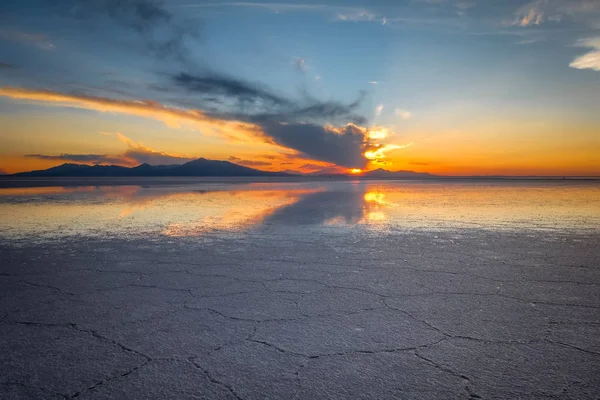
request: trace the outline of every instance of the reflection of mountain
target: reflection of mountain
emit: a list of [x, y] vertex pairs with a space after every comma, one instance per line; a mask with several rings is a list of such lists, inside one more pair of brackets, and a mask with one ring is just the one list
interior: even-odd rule
[[361, 175], [365, 177], [378, 178], [413, 178], [433, 178], [437, 176], [427, 173], [422, 173], [410, 171], [391, 171], [380, 168], [379, 169], [368, 171]]
[[227, 161], [218, 161], [201, 158], [181, 165], [152, 166], [148, 164], [143, 164], [132, 168], [110, 165], [112, 166], [96, 165], [92, 166], [80, 164], [64, 164], [44, 170], [33, 171], [15, 174], [12, 176], [35, 177], [150, 177], [175, 176], [287, 176], [285, 173], [263, 171], [238, 165]]
[[329, 221], [337, 221], [347, 223], [357, 223], [363, 218], [364, 212], [364, 199], [365, 189], [363, 185], [354, 186], [351, 191], [328, 191], [309, 194], [303, 197], [298, 201], [292, 204], [279, 209], [263, 220], [265, 224], [273, 223], [274, 224], [281, 223], [295, 225], [323, 224]]

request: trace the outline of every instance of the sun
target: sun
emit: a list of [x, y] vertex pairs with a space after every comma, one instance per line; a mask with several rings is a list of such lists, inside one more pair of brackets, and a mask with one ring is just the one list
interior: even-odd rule
[[358, 174], [362, 173], [362, 169], [354, 168], [352, 169], [350, 169], [349, 172], [353, 174]]

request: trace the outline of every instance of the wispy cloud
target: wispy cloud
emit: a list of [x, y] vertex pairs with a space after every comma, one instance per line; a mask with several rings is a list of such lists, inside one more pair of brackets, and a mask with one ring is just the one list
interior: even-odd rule
[[133, 115], [156, 120], [161, 122], [168, 126], [177, 128], [190, 125], [208, 134], [221, 134], [233, 138], [238, 137], [242, 134], [251, 135], [255, 134], [261, 129], [253, 124], [239, 121], [218, 119], [208, 116], [203, 112], [199, 110], [183, 109], [166, 106], [154, 101], [122, 100], [85, 95], [68, 94], [50, 91], [8, 87], [0, 87], [0, 96], [19, 100], [41, 102], [49, 105], [85, 109], [104, 112]]
[[70, 14], [76, 18], [83, 19], [93, 22], [101, 17], [107, 17], [120, 27], [132, 30], [142, 39], [145, 49], [161, 59], [168, 57], [190, 63], [189, 52], [185, 45], [186, 39], [199, 37], [199, 23], [176, 17], [162, 2], [155, 0], [89, 0], [85, 1], [73, 0], [64, 0], [70, 7]]
[[65, 153], [58, 155], [34, 154], [26, 154], [25, 157], [46, 160], [91, 164], [111, 165], [128, 166], [128, 167], [135, 166], [145, 163], [153, 165], [160, 165], [181, 164], [193, 160], [194, 158], [168, 153], [152, 149], [144, 145], [140, 142], [136, 142], [121, 133], [103, 133], [104, 135], [113, 136], [126, 145], [127, 149], [122, 153], [117, 155], [97, 154], [73, 154]]
[[271, 162], [256, 160], [246, 160], [238, 157], [232, 156], [230, 156], [228, 160], [229, 161], [239, 165], [241, 165], [249, 167], [269, 167], [273, 164]]
[[577, 42], [576, 46], [582, 47], [591, 48], [592, 50], [578, 57], [570, 63], [570, 67], [577, 69], [591, 69], [596, 71], [600, 71], [600, 37], [593, 38], [583, 39]]
[[357, 9], [355, 10], [351, 10], [344, 12], [340, 12], [336, 14], [336, 20], [340, 21], [355, 22], [377, 22], [386, 25], [388, 21], [387, 17], [362, 9]]
[[408, 110], [400, 108], [396, 108], [395, 111], [395, 115], [398, 116], [403, 119], [407, 120], [411, 118], [412, 117], [412, 113]]
[[26, 45], [34, 46], [42, 50], [53, 50], [56, 48], [55, 44], [51, 42], [47, 36], [43, 34], [19, 31], [15, 30], [0, 29], [0, 38], [20, 43]]
[[379, 104], [376, 108], [375, 110], [375, 114], [376, 116], [380, 116], [384, 108], [384, 105], [383, 104]]
[[539, 25], [543, 21], [545, 13], [545, 8], [547, 5], [547, 0], [537, 0], [521, 7], [517, 10], [515, 14], [515, 18], [512, 23], [514, 25], [518, 25], [523, 27], [531, 25]]
[[302, 58], [294, 58], [294, 65], [297, 70], [301, 72], [306, 72], [308, 68], [308, 67], [304, 59]]
[[412, 146], [413, 144], [411, 141], [410, 143], [402, 145], [389, 144], [385, 145], [380, 145], [373, 148], [365, 152], [364, 156], [371, 161], [375, 161], [385, 159], [388, 152], [399, 149], [403, 149]]
[[379, 83], [376, 81], [369, 81], [368, 83], [373, 85], [377, 85]]
[[549, 22], [553, 22], [557, 23], [568, 19], [593, 27], [597, 28], [600, 15], [600, 2], [596, 0], [535, 0], [518, 8], [510, 24], [525, 27], [539, 25]]
[[249, 2], [248, 2], [221, 2], [217, 3], [196, 4], [194, 3], [180, 5], [179, 7], [186, 8], [206, 8], [229, 7], [239, 7], [265, 9], [277, 13], [293, 11], [308, 11], [325, 10], [331, 8], [331, 6], [323, 4], [284, 3]]
[[101, 155], [97, 154], [75, 154], [63, 153], [59, 155], [33, 154], [25, 154], [24, 157], [29, 158], [33, 158], [45, 160], [59, 161], [92, 164], [110, 164], [121, 165], [123, 161], [119, 158], [114, 156], [110, 156], [105, 154]]

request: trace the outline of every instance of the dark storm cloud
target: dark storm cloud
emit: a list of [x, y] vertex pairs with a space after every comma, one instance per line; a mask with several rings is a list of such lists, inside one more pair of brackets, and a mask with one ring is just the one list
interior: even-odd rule
[[362, 124], [366, 123], [366, 118], [354, 113], [354, 110], [359, 107], [364, 97], [362, 92], [359, 99], [349, 104], [345, 104], [333, 101], [323, 102], [313, 99], [311, 104], [306, 105], [289, 103], [293, 105], [278, 112], [270, 113], [261, 113], [250, 116], [250, 120], [259, 124], [272, 121], [285, 122], [305, 121], [320, 122], [352, 122], [358, 124]]
[[176, 86], [190, 92], [202, 95], [217, 95], [236, 100], [240, 102], [262, 102], [277, 106], [286, 105], [290, 102], [284, 98], [272, 93], [256, 84], [252, 84], [244, 81], [215, 74], [211, 75], [197, 76], [186, 73], [180, 73], [173, 76], [173, 81]]
[[[171, 76], [171, 84], [175, 85], [175, 90], [183, 89], [186, 94], [193, 94], [203, 103], [209, 102], [223, 104], [228, 104], [232, 106], [213, 113], [216, 117], [228, 119], [237, 119], [260, 124], [274, 121], [281, 122], [309, 122], [320, 123], [353, 122], [359, 124], [365, 123], [366, 119], [359, 115], [355, 114], [355, 110], [360, 106], [366, 94], [362, 91], [355, 102], [347, 104], [334, 101], [322, 101], [309, 97], [299, 100], [291, 99], [275, 93], [265, 86], [213, 73], [195, 75], [183, 72]], [[250, 102], [253, 107], [246, 107]]]
[[366, 160], [362, 155], [365, 145], [364, 133], [352, 126], [348, 126], [341, 132], [331, 131], [319, 125], [296, 123], [287, 124], [273, 121], [261, 125], [266, 135], [279, 145], [297, 150], [313, 159], [329, 162], [342, 166], [355, 168], [365, 166]]
[[358, 124], [365, 124], [367, 119], [355, 113], [365, 97], [364, 92], [353, 102], [346, 104], [334, 101], [322, 101], [305, 95], [299, 100], [288, 98], [273, 92], [267, 87], [215, 74], [203, 75], [194, 75], [186, 73], [180, 73], [171, 77], [176, 89], [184, 89], [186, 93], [193, 93], [201, 102], [218, 95], [222, 100], [221, 104], [230, 105], [209, 113], [212, 117], [229, 120], [239, 120], [253, 123], [261, 127], [268, 140], [288, 148], [296, 150], [312, 158], [348, 167], [363, 167], [366, 161], [362, 155], [365, 142], [364, 132], [348, 125], [341, 134], [324, 128], [322, 124], [344, 124], [351, 122]]

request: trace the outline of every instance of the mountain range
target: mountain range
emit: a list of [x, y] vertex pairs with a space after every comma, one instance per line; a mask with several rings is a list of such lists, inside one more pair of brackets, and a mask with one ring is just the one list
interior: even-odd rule
[[[48, 169], [17, 173], [9, 176], [22, 177], [166, 177], [170, 176], [185, 177], [223, 177], [227, 176], [256, 177], [313, 176], [348, 176], [344, 174], [333, 174], [329, 171], [325, 170], [304, 174], [289, 170], [278, 172], [264, 171], [243, 166], [227, 161], [220, 161], [201, 158], [179, 165], [162, 165], [154, 166], [145, 163], [135, 167], [127, 167], [111, 165], [91, 165], [67, 163]], [[420, 173], [409, 171], [390, 171], [381, 169], [365, 172], [359, 177], [380, 178], [431, 178], [436, 176], [426, 173]]]

